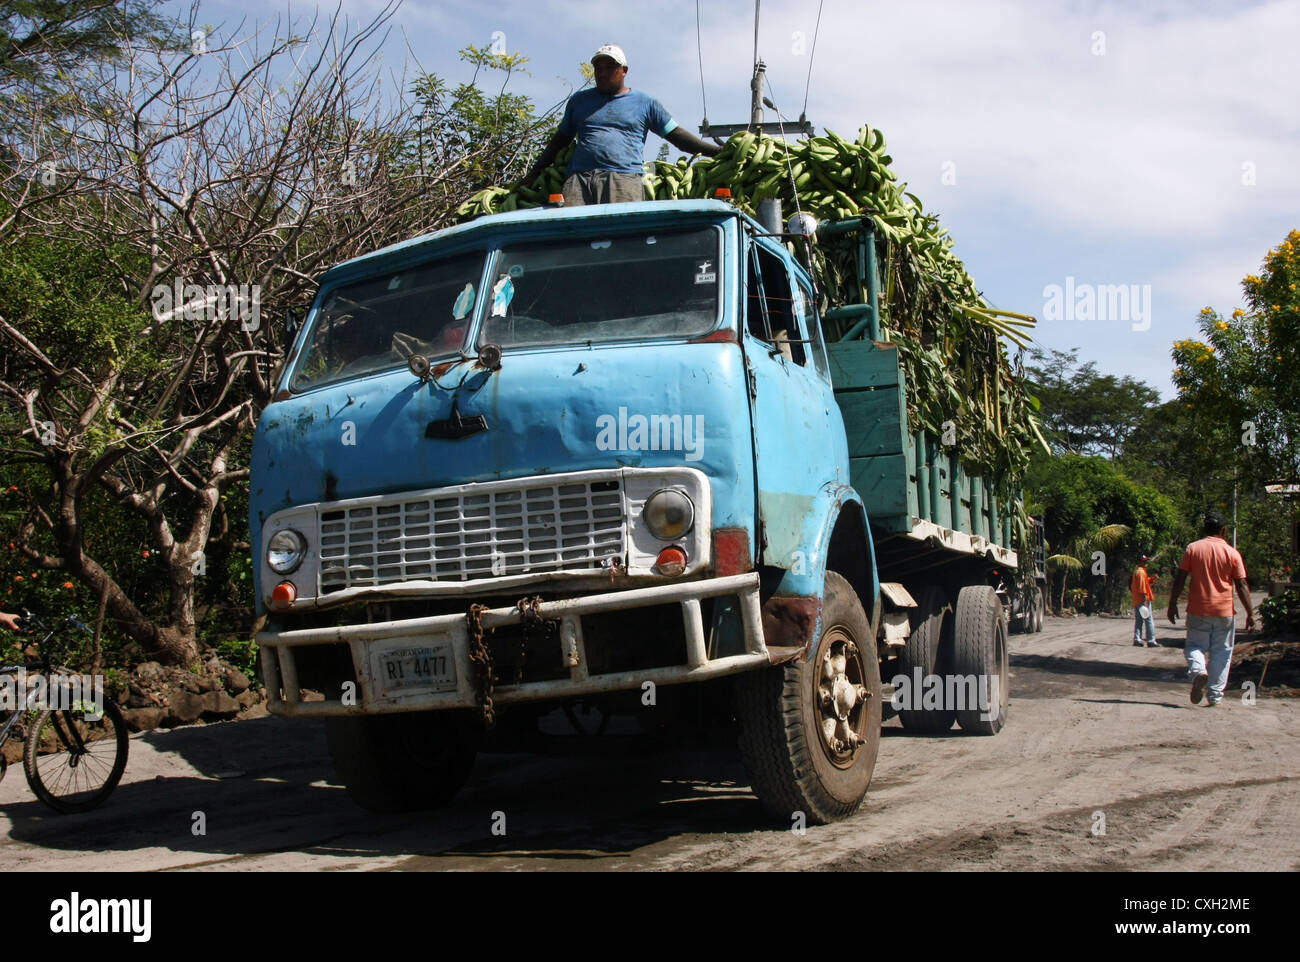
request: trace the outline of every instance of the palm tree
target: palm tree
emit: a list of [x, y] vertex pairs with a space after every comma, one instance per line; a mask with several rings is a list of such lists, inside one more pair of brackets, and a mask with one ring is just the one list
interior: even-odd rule
[[1058, 603], [1054, 610], [1058, 613], [1063, 609], [1066, 585], [1071, 574], [1083, 572], [1085, 566], [1078, 556], [1085, 556], [1091, 559], [1093, 552], [1099, 551], [1103, 552], [1110, 551], [1122, 544], [1132, 533], [1130, 526], [1122, 524], [1107, 524], [1070, 543], [1068, 553], [1060, 553], [1049, 556], [1045, 561], [1049, 573], [1060, 575], [1060, 587], [1057, 595]]

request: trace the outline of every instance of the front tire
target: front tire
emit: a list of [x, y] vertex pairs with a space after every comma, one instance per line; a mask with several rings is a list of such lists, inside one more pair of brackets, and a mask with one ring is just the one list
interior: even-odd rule
[[882, 710], [881, 687], [875, 641], [867, 617], [852, 586], [839, 574], [827, 571], [822, 614], [822, 632], [809, 657], [801, 657], [782, 666], [751, 672], [736, 679], [737, 708], [741, 726], [739, 749], [763, 808], [774, 817], [788, 821], [802, 814], [807, 822], [823, 824], [851, 815], [859, 808], [870, 783], [879, 747]]
[[477, 753], [478, 733], [460, 712], [412, 712], [380, 715], [326, 718], [327, 739], [336, 774], [356, 804], [374, 812], [405, 812], [437, 807], [449, 801], [467, 781]]

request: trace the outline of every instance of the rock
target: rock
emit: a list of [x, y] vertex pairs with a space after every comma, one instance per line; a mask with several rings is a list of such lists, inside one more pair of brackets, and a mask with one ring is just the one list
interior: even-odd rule
[[197, 678], [198, 687], [202, 693], [208, 693], [218, 691], [222, 689], [222, 683], [219, 677], [205, 674]]
[[201, 696], [203, 707], [203, 715], [208, 718], [217, 718], [222, 719], [231, 718], [238, 714], [240, 706], [234, 699], [223, 691], [210, 691]]
[[264, 703], [259, 702], [240, 714], [237, 718], [242, 719], [252, 719], [266, 717], [270, 714]]
[[136, 692], [133, 688], [126, 702], [127, 707], [131, 709], [144, 709], [153, 707], [154, 703], [151, 694], [140, 692]]
[[246, 710], [261, 702], [262, 698], [256, 693], [250, 690], [244, 690], [235, 696], [235, 701], [241, 708]]
[[188, 673], [178, 673], [173, 679], [172, 684], [176, 687], [194, 694], [200, 694], [202, 690], [200, 687], [198, 677]]
[[129, 730], [134, 732], [151, 731], [160, 726], [167, 716], [167, 712], [162, 708], [152, 707], [139, 707], [125, 709], [122, 714]]
[[190, 724], [198, 720], [205, 708], [202, 697], [185, 690], [173, 688], [168, 691], [167, 696], [168, 709], [166, 718], [163, 723], [164, 727], [172, 727], [176, 725]]
[[164, 674], [164, 670], [161, 664], [153, 661], [143, 663], [136, 667], [134, 673], [140, 680], [145, 682], [158, 680], [162, 678]]
[[21, 765], [22, 761], [24, 747], [21, 739], [15, 738], [10, 738], [3, 744], [3, 753], [6, 763], [12, 765]]
[[312, 702], [320, 702], [325, 701], [325, 694], [314, 690], [304, 688], [300, 690], [300, 700], [305, 703]]
[[237, 695], [249, 689], [251, 683], [247, 676], [237, 668], [227, 666], [225, 680], [227, 689], [233, 694]]

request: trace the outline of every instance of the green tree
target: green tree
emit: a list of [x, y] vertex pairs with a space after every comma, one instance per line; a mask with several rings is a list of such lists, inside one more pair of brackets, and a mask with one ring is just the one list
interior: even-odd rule
[[[1079, 570], [1083, 584], [1090, 589], [1097, 607], [1115, 612], [1125, 600], [1128, 580], [1138, 558], [1144, 553], [1165, 564], [1176, 563], [1175, 553], [1181, 556], [1181, 544], [1174, 541], [1181, 521], [1175, 505], [1162, 492], [1137, 484], [1125, 477], [1114, 463], [1102, 457], [1071, 455], [1034, 458], [1024, 486], [1036, 505], [1043, 509], [1049, 554], [1077, 560], [1078, 566], [1059, 560], [1055, 566], [1059, 571]], [[1104, 575], [1094, 574], [1094, 550], [1103, 552]], [[1055, 593], [1059, 598], [1061, 583], [1055, 580]]]
[[84, 69], [87, 63], [121, 64], [131, 46], [148, 45], [174, 49], [185, 35], [178, 21], [159, 12], [163, 0], [9, 0], [0, 6], [0, 91], [6, 99], [24, 96], [58, 101], [66, 92], [67, 77], [75, 71]]
[[[421, 74], [412, 85], [417, 124], [398, 154], [408, 166], [441, 170], [453, 165], [457, 170], [456, 190], [469, 194], [521, 177], [552, 134], [555, 124], [546, 122], [552, 111], [539, 118], [530, 98], [505, 90], [514, 72], [526, 73], [527, 59], [517, 53], [497, 53], [471, 45], [460, 51], [460, 59], [475, 68], [469, 81], [453, 86], [434, 74]], [[479, 84], [480, 73], [500, 73], [502, 83], [495, 93], [485, 92]]]
[[1176, 341], [1171, 353], [1176, 366], [1173, 375], [1183, 422], [1169, 421], [1164, 461], [1178, 463], [1177, 473], [1206, 504], [1230, 509], [1235, 497], [1240, 523], [1238, 541], [1253, 579], [1283, 569], [1290, 558], [1291, 507], [1265, 492], [1265, 485], [1300, 483], [1300, 364], [1295, 363], [1300, 342], [1300, 230], [1294, 230], [1265, 255], [1260, 274], [1249, 274], [1241, 283], [1247, 306], [1224, 317], [1209, 306], [1201, 310], [1198, 323], [1202, 337]]
[[1036, 348], [1029, 354], [1036, 363], [1025, 368], [1033, 391], [1039, 400], [1045, 437], [1058, 453], [1099, 454], [1114, 458], [1140, 423], [1149, 407], [1159, 400], [1159, 393], [1147, 384], [1132, 378], [1098, 374], [1094, 361], [1079, 365], [1077, 348], [1066, 352], [1054, 350], [1048, 353]]
[[1300, 367], [1295, 360], [1300, 343], [1300, 230], [1294, 230], [1276, 247], [1267, 252], [1259, 275], [1250, 274], [1241, 282], [1248, 308], [1234, 310], [1227, 319], [1208, 306], [1201, 311], [1198, 324], [1205, 340], [1189, 339], [1176, 342], [1172, 353], [1175, 363], [1174, 382], [1184, 403], [1193, 405], [1199, 416], [1222, 424], [1229, 435], [1236, 435], [1242, 456], [1242, 475], [1264, 482], [1276, 480], [1295, 482], [1300, 480]]

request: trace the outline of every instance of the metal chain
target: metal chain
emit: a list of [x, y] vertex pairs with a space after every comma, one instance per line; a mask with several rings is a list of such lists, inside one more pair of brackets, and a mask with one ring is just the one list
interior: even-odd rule
[[481, 615], [489, 606], [480, 604], [472, 604], [466, 614], [470, 639], [469, 654], [470, 661], [477, 667], [477, 694], [484, 727], [489, 730], [495, 726], [495, 714], [492, 695], [494, 690], [495, 676], [491, 654], [485, 643]]
[[520, 622], [521, 626], [519, 646], [519, 655], [516, 666], [515, 684], [522, 684], [524, 665], [526, 658], [528, 641], [542, 621], [539, 611], [539, 606], [542, 602], [542, 598], [538, 595], [522, 598], [517, 601], [516, 607], [520, 614]]

